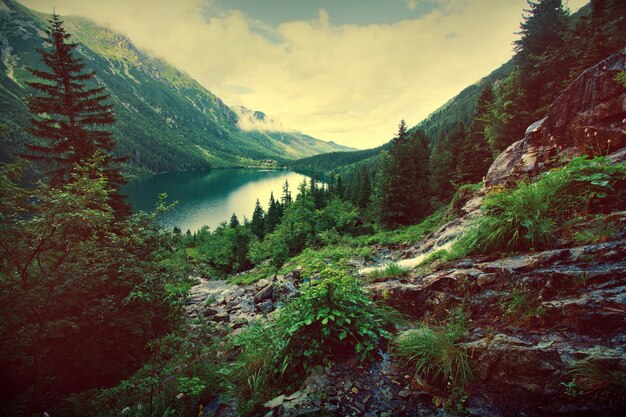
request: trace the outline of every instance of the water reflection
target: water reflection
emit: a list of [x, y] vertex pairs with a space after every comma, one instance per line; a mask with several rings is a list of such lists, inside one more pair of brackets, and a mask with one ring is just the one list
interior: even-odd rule
[[234, 211], [242, 223], [244, 217], [251, 218], [255, 202], [258, 197], [265, 210], [272, 190], [276, 198], [280, 198], [283, 184], [288, 181], [294, 197], [299, 183], [308, 178], [301, 174], [286, 170], [218, 169], [220, 170], [173, 173], [163, 174], [135, 179], [125, 186], [123, 191], [127, 196], [135, 211], [153, 211], [160, 193], [167, 193], [169, 202], [178, 201], [178, 205], [171, 211], [165, 214], [160, 220], [165, 226], [171, 228], [178, 225], [184, 232], [188, 229], [195, 231], [207, 224], [212, 230], [223, 221], [228, 221]]

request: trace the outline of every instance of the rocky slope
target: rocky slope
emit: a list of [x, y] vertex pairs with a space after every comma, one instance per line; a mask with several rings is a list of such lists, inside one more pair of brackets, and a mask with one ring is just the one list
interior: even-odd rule
[[[185, 74], [136, 48], [128, 38], [80, 17], [63, 17], [66, 29], [77, 43], [76, 54], [86, 62], [88, 69], [96, 71], [98, 84], [105, 86], [111, 97], [118, 120], [114, 128], [120, 154], [131, 156], [129, 170], [155, 172], [198, 169], [213, 167], [258, 165], [258, 160], [272, 159], [282, 160], [299, 158], [327, 152], [351, 150], [335, 143], [322, 141], [298, 132], [284, 132], [273, 130], [244, 129], [240, 124], [240, 116], [217, 97]], [[29, 115], [24, 101], [29, 92], [25, 83], [32, 77], [26, 68], [42, 66], [36, 48], [41, 47], [47, 16], [23, 7], [13, 0], [0, 0], [0, 111], [2, 115], [0, 122], [8, 127], [9, 131], [0, 142], [0, 160], [8, 159], [8, 153], [31, 139], [24, 132], [24, 127], [29, 125]]]
[[[372, 417], [450, 415], [491, 416], [621, 416], [625, 407], [626, 389], [626, 211], [615, 211], [594, 221], [613, 225], [613, 232], [602, 242], [578, 246], [565, 235], [556, 249], [513, 255], [498, 254], [433, 265], [427, 270], [418, 268], [401, 278], [365, 284], [375, 300], [393, 306], [415, 322], [434, 324], [444, 322], [453, 310], [462, 307], [469, 321], [468, 332], [459, 343], [468, 352], [472, 370], [472, 379], [462, 392], [428, 384], [414, 377], [414, 370], [382, 351], [380, 361], [368, 364], [350, 360], [315, 370], [296, 392], [288, 392], [266, 403], [267, 416], [335, 415]], [[407, 247], [384, 254], [395, 259], [422, 257], [459, 237], [473, 217], [479, 216], [482, 197], [493, 187], [503, 187], [534, 176], [561, 163], [568, 157], [586, 153], [609, 155], [614, 162], [623, 161], [626, 154], [626, 89], [614, 82], [615, 75], [626, 68], [625, 54], [618, 54], [587, 70], [552, 104], [547, 117], [529, 128], [524, 139], [514, 144], [495, 161], [481, 190], [465, 197], [460, 216], [414, 247]], [[268, 314], [298, 292], [300, 275], [297, 271], [244, 288], [207, 282], [196, 288], [190, 314], [203, 314], [236, 328], [259, 315]], [[215, 415], [228, 416], [233, 410], [226, 409]], [[208, 308], [201, 306], [209, 298]]]

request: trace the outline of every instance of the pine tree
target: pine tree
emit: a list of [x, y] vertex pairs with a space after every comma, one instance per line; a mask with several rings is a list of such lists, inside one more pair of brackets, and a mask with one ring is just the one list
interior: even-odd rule
[[350, 201], [351, 201], [360, 208], [366, 208], [370, 201], [372, 192], [372, 186], [368, 171], [366, 167], [361, 167], [357, 175], [355, 180], [350, 182], [351, 188], [350, 197]]
[[315, 176], [310, 179], [310, 193], [315, 205], [315, 209], [320, 209], [325, 206], [324, 195], [324, 189], [319, 187], [317, 178]]
[[292, 198], [291, 193], [289, 189], [289, 185], [287, 179], [284, 184], [282, 190], [281, 202], [284, 208], [292, 202]]
[[266, 234], [273, 232], [281, 221], [282, 214], [282, 210], [281, 206], [274, 198], [273, 193], [271, 193], [267, 212], [265, 219]]
[[336, 191], [336, 196], [340, 198], [340, 199], [344, 199], [345, 197], [345, 189], [341, 175], [338, 175], [335, 189]]
[[397, 135], [394, 139], [388, 154], [381, 159], [375, 202], [377, 216], [381, 224], [386, 227], [413, 223], [423, 217], [428, 212], [427, 195], [428, 140], [422, 132], [415, 132], [410, 138], [403, 119], [399, 126]]
[[240, 224], [239, 220], [235, 213], [233, 213], [230, 219], [230, 224], [229, 224], [231, 228], [236, 229]]
[[452, 156], [447, 145], [448, 140], [448, 136], [446, 132], [442, 131], [438, 140], [433, 143], [429, 158], [429, 181], [430, 193], [434, 201], [435, 205], [446, 201], [453, 191], [450, 186], [449, 175], [450, 163]]
[[259, 200], [257, 198], [253, 214], [252, 219], [250, 223], [250, 229], [254, 235], [261, 239], [265, 236], [265, 213], [263, 209], [260, 204]]
[[511, 144], [523, 138], [527, 128], [533, 121], [533, 101], [522, 86], [522, 77], [520, 69], [516, 67], [504, 80], [500, 81], [495, 92], [495, 98], [492, 104], [489, 104], [483, 119], [485, 123], [484, 130], [485, 136], [494, 155], [501, 153]]
[[493, 102], [494, 98], [491, 86], [487, 85], [483, 90], [478, 100], [477, 105], [466, 140], [461, 145], [457, 159], [455, 175], [452, 182], [459, 185], [478, 182], [486, 173], [493, 159], [484, 131], [485, 123], [484, 118]]
[[532, 112], [532, 119], [537, 119], [543, 117], [548, 107], [561, 91], [568, 77], [573, 58], [568, 47], [567, 40], [569, 33], [569, 15], [563, 6], [561, 0], [541, 0], [537, 1], [527, 0], [529, 6], [520, 25], [520, 39], [514, 42], [516, 54], [515, 60], [520, 69], [522, 87], [528, 96]]
[[51, 186], [61, 186], [71, 181], [71, 174], [75, 165], [84, 166], [99, 153], [102, 160], [99, 168], [90, 175], [95, 178], [102, 176], [106, 178], [111, 189], [110, 204], [119, 216], [130, 214], [130, 209], [119, 193], [119, 187], [125, 183], [120, 171], [114, 165], [126, 159], [112, 156], [115, 145], [111, 131], [105, 128], [115, 123], [112, 105], [105, 103], [109, 96], [103, 87], [89, 88], [86, 83], [95, 79], [95, 72], [86, 72], [84, 62], [72, 54], [77, 44], [69, 42], [71, 35], [66, 32], [62, 21], [57, 14], [53, 13], [47, 33], [47, 49], [39, 48], [38, 52], [47, 68], [43, 70], [27, 68], [39, 81], [27, 83], [38, 95], [28, 96], [28, 108], [33, 116], [28, 131], [43, 143], [26, 146], [30, 152], [23, 156], [28, 159], [44, 161], [49, 167], [50, 182]]

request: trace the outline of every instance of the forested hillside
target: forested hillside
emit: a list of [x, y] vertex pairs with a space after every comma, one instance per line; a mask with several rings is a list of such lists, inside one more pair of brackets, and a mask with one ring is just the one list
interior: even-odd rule
[[[114, 129], [118, 143], [117, 154], [131, 156], [125, 170], [131, 172], [157, 172], [200, 169], [215, 167], [260, 165], [260, 161], [269, 159], [283, 161], [321, 153], [349, 149], [333, 143], [321, 141], [301, 133], [261, 131], [244, 131], [237, 125], [238, 117], [226, 104], [191, 78], [164, 62], [137, 49], [128, 38], [79, 17], [67, 17], [66, 22], [67, 30], [79, 44], [76, 52], [98, 74], [95, 83], [106, 87], [111, 94], [118, 123]], [[25, 67], [40, 67], [36, 49], [42, 45], [41, 34], [45, 24], [45, 16], [26, 8], [11, 0], [2, 0], [0, 11], [0, 43], [2, 50], [2, 59], [0, 63], [0, 109], [2, 120], [8, 130], [1, 142], [0, 155], [5, 161], [11, 150], [21, 149], [22, 145], [32, 140], [25, 132], [29, 118], [24, 99], [30, 92], [26, 84], [32, 77]]]

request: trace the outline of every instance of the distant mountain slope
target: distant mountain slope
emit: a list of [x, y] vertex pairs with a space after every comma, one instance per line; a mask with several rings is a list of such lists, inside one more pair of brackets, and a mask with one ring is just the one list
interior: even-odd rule
[[[256, 165], [259, 160], [272, 159], [282, 161], [304, 157], [326, 152], [350, 150], [331, 142], [325, 142], [300, 133], [269, 131], [245, 131], [239, 127], [237, 114], [217, 97], [188, 76], [159, 59], [151, 57], [136, 48], [128, 38], [79, 17], [63, 17], [67, 30], [79, 44], [77, 54], [84, 59], [88, 68], [96, 71], [98, 83], [106, 87], [112, 98], [118, 120], [115, 130], [119, 153], [132, 156], [127, 170], [137, 172], [157, 172], [215, 167]], [[28, 124], [29, 115], [25, 103], [25, 96], [30, 93], [25, 83], [33, 78], [25, 67], [42, 67], [36, 49], [42, 45], [41, 37], [46, 24], [46, 16], [26, 8], [12, 0], [0, 0], [0, 111], [2, 115], [0, 122], [10, 128], [0, 147], [0, 158], [6, 159], [9, 149], [19, 148], [21, 144], [31, 140], [23, 130]]]
[[514, 69], [513, 58], [494, 71], [477, 82], [467, 87], [447, 102], [424, 119], [410, 130], [412, 132], [417, 129], [421, 130], [433, 141], [437, 140], [442, 132], [450, 132], [459, 122], [463, 122], [467, 127], [470, 123], [474, 113], [478, 99], [483, 89], [488, 85], [493, 85], [498, 81], [503, 79]]
[[335, 152], [317, 155], [297, 160], [289, 163], [290, 167], [296, 170], [303, 171], [307, 171], [315, 173], [327, 173], [335, 171], [336, 169], [352, 165], [376, 156], [383, 150], [387, 148], [389, 144], [372, 149], [348, 152]]

